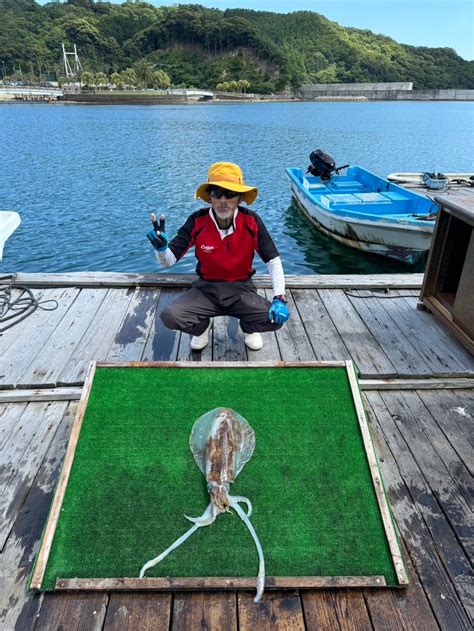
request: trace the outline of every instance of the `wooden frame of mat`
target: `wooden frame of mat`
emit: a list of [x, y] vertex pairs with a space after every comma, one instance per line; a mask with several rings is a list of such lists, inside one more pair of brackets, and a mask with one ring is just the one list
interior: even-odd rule
[[[155, 368], [272, 368], [345, 367], [347, 373], [377, 500], [397, 577], [400, 586], [406, 586], [409, 582], [402, 555], [382, 483], [362, 401], [353, 362], [349, 361], [263, 362], [203, 362], [181, 361], [111, 363], [94, 361], [90, 363], [68, 445], [62, 469], [31, 581], [31, 589], [40, 590], [45, 572], [69, 477], [96, 368], [126, 368], [130, 367]], [[178, 589], [182, 590], [255, 588], [255, 577], [246, 578], [236, 577], [185, 577], [181, 578], [161, 577], [138, 579], [140, 578], [57, 578], [55, 590], [161, 590]], [[387, 585], [384, 576], [327, 576], [276, 577], [266, 576], [264, 588], [323, 588], [346, 587], [382, 587]]]

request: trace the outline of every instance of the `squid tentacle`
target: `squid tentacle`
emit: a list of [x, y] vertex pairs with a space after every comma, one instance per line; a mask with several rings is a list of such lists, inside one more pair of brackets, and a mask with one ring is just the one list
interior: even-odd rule
[[247, 516], [233, 496], [229, 496], [230, 504], [236, 511], [247, 527], [254, 540], [258, 552], [259, 560], [259, 568], [257, 580], [257, 592], [254, 601], [255, 603], [259, 602], [264, 591], [265, 575], [265, 566], [262, 548], [257, 535], [252, 525]]
[[247, 498], [243, 496], [229, 496], [229, 498], [236, 502], [243, 503], [247, 504], [247, 515], [248, 519], [251, 516], [252, 512], [252, 505], [251, 501]]
[[199, 517], [191, 517], [184, 514], [184, 517], [189, 521], [200, 526], [206, 526], [211, 524], [216, 520], [217, 514], [214, 509], [214, 506], [210, 503], [203, 514]]
[[[212, 519], [212, 521], [207, 521], [207, 515], [212, 512], [212, 506], [210, 503], [206, 509], [206, 510], [200, 518], [196, 518], [196, 523], [164, 551], [161, 554], [145, 563], [140, 572], [139, 577], [143, 578], [146, 571], [160, 562], [171, 552], [183, 543], [199, 528], [211, 524], [215, 519], [215, 515]], [[203, 524], [198, 522], [203, 519]], [[192, 520], [195, 518], [187, 518]]]

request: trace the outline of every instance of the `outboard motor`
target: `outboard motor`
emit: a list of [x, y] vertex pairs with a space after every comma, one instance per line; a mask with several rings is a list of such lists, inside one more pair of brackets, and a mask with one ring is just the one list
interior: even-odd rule
[[332, 174], [338, 174], [341, 170], [345, 169], [350, 165], [345, 165], [337, 168], [335, 161], [331, 156], [320, 149], [313, 151], [310, 155], [310, 159], [311, 163], [306, 171], [308, 172], [324, 181], [330, 181]]
[[331, 179], [331, 174], [335, 171], [336, 165], [335, 161], [331, 156], [320, 149], [313, 151], [310, 155], [310, 161], [311, 163], [308, 168], [308, 172], [324, 181]]

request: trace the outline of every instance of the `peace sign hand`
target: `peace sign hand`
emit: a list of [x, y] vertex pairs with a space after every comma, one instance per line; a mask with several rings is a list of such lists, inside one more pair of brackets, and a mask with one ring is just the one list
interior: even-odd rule
[[161, 214], [159, 224], [156, 216], [153, 212], [151, 218], [153, 229], [148, 232], [146, 236], [153, 246], [157, 251], [165, 251], [168, 246], [168, 242], [169, 238], [165, 231], [165, 216]]

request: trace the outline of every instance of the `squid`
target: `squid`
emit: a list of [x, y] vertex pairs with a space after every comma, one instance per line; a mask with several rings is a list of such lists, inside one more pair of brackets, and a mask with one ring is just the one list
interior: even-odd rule
[[[194, 423], [189, 440], [190, 448], [197, 465], [206, 478], [210, 502], [203, 514], [198, 517], [183, 516], [194, 525], [159, 555], [145, 563], [140, 572], [140, 578], [144, 577], [146, 571], [162, 561], [167, 555], [178, 547], [200, 528], [212, 524], [219, 514], [226, 512], [233, 508], [249, 530], [258, 552], [259, 565], [254, 602], [259, 602], [264, 591], [265, 575], [265, 567], [263, 551], [256, 532], [249, 519], [252, 513], [252, 504], [248, 498], [241, 496], [233, 496], [229, 494], [229, 488], [252, 455], [255, 447], [255, 433], [247, 421], [239, 414], [230, 408], [221, 407], [212, 410], [203, 415]], [[240, 504], [245, 504], [246, 510], [242, 508]]]

